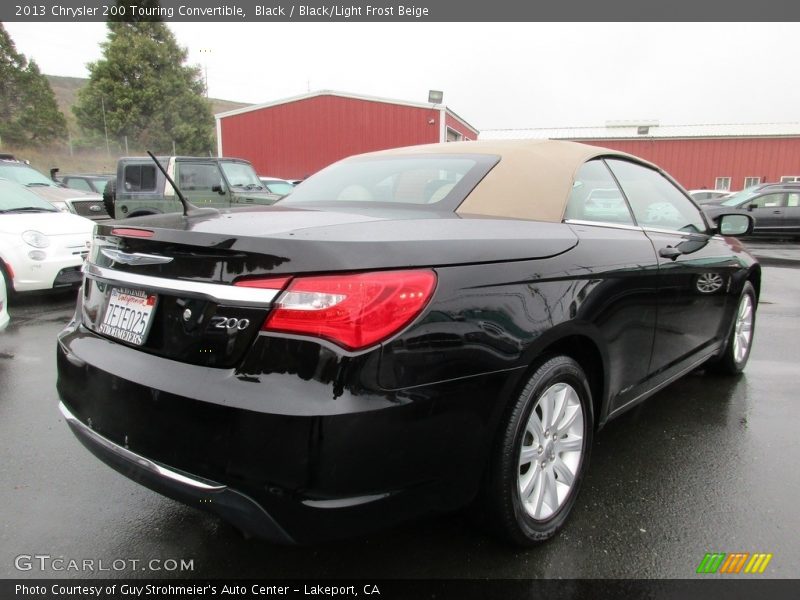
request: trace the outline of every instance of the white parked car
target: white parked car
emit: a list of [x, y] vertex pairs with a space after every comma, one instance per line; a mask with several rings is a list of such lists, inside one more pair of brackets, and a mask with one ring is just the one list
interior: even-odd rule
[[699, 190], [689, 190], [688, 193], [694, 199], [697, 204], [716, 203], [723, 199], [724, 199], [731, 195], [731, 192], [727, 190], [714, 190], [703, 189]]
[[81, 267], [86, 256], [94, 225], [92, 221], [73, 214], [59, 211], [50, 204], [17, 183], [0, 178], [0, 273], [5, 279], [8, 293], [79, 286], [82, 278]]
[[293, 191], [294, 185], [287, 180], [275, 177], [265, 176], [258, 176], [261, 182], [268, 192], [283, 196], [287, 195]]
[[0, 332], [2, 332], [6, 327], [9, 321], [9, 316], [7, 308], [7, 296], [5, 282], [4, 278], [0, 276]]
[[58, 209], [64, 212], [69, 212], [95, 220], [107, 219], [108, 215], [103, 204], [102, 197], [96, 193], [91, 193], [69, 188], [47, 177], [26, 163], [9, 158], [7, 154], [5, 158], [0, 157], [0, 178], [9, 180], [25, 186], [32, 192], [54, 205]]

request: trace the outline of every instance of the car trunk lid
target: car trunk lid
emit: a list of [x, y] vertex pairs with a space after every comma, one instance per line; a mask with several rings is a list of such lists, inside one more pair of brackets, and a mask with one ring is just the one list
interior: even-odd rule
[[[565, 252], [578, 242], [568, 227], [562, 225], [480, 218], [472, 219], [425, 211], [334, 212], [271, 207], [192, 217], [169, 215], [128, 220], [123, 224], [99, 224], [87, 268], [82, 303], [83, 323], [93, 331], [154, 354], [189, 363], [222, 368], [234, 367], [252, 344], [275, 299], [294, 275], [340, 272], [401, 269], [540, 258]], [[241, 286], [258, 279], [259, 288]]]

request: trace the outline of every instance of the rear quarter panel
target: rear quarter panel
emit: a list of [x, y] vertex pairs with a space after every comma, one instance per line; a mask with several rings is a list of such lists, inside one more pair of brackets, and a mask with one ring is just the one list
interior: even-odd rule
[[[651, 351], [656, 312], [657, 266], [651, 244], [641, 232], [591, 228], [574, 248], [551, 258], [481, 265], [456, 266], [437, 269], [439, 281], [435, 297], [422, 317], [404, 333], [383, 347], [378, 382], [387, 389], [406, 388], [435, 382], [505, 371], [515, 380], [512, 390], [524, 385], [524, 376], [537, 360], [567, 338], [582, 344], [593, 359], [584, 369], [598, 373], [598, 397], [605, 399], [640, 383], [646, 376]], [[508, 400], [499, 390], [487, 390], [487, 401], [503, 404]]]

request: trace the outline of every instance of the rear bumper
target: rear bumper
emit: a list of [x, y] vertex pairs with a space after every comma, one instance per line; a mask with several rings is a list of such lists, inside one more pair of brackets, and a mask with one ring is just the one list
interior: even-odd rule
[[132, 349], [72, 324], [59, 337], [57, 352], [59, 394], [73, 432], [90, 451], [118, 471], [152, 489], [196, 507], [215, 512], [249, 535], [285, 543], [306, 543], [361, 534], [425, 514], [452, 510], [468, 503], [477, 492], [491, 438], [492, 422], [511, 374], [498, 373], [393, 391], [382, 390], [373, 384], [376, 365], [369, 360], [348, 363], [329, 358], [340, 366], [334, 369], [323, 366], [300, 372], [278, 359], [280, 355], [320, 356], [320, 350], [298, 348], [266, 350], [267, 340], [259, 340], [253, 352], [263, 364], [272, 366], [257, 373], [190, 365]]
[[280, 527], [258, 503], [248, 496], [221, 484], [185, 474], [150, 460], [108, 440], [80, 421], [64, 404], [60, 403], [59, 408], [71, 430], [82, 444], [95, 456], [122, 474], [148, 488], [192, 506], [216, 513], [247, 534], [279, 543], [294, 543], [293, 539]]

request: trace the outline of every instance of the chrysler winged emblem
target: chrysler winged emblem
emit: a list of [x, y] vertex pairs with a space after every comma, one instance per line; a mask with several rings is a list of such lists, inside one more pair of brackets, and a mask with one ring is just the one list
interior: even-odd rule
[[137, 266], [142, 265], [163, 264], [171, 262], [174, 258], [163, 256], [146, 254], [142, 253], [127, 253], [117, 250], [102, 248], [101, 253], [108, 258], [118, 263]]

